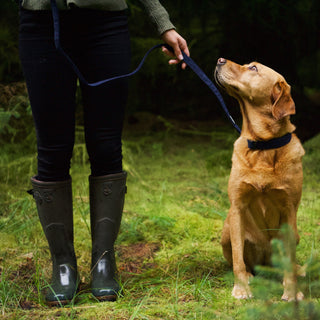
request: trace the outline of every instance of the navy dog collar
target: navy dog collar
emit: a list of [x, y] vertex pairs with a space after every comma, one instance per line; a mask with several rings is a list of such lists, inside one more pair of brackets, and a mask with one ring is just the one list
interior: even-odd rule
[[284, 136], [268, 140], [264, 141], [253, 141], [248, 139], [248, 145], [249, 149], [254, 150], [267, 150], [279, 148], [284, 146], [290, 142], [292, 137], [292, 133], [288, 133], [284, 135]]

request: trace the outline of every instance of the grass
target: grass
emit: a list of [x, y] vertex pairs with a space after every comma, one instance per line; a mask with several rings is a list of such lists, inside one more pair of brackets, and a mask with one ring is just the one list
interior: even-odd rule
[[[80, 130], [75, 148], [72, 166], [75, 230], [75, 245], [81, 280], [81, 289], [74, 304], [63, 308], [48, 308], [44, 303], [41, 292], [49, 283], [51, 269], [49, 252], [37, 216], [33, 199], [25, 191], [30, 188], [29, 178], [35, 171], [35, 153], [33, 147], [22, 144], [1, 146], [0, 175], [1, 196], [0, 233], [0, 318], [5, 319], [178, 319], [279, 319], [292, 318], [294, 304], [281, 302], [281, 284], [277, 277], [267, 276], [257, 279], [253, 286], [257, 297], [247, 301], [237, 301], [231, 297], [233, 275], [222, 254], [220, 239], [223, 222], [228, 210], [227, 184], [231, 165], [232, 148], [236, 135], [231, 128], [227, 130], [204, 123], [196, 129], [181, 129], [182, 124], [167, 126], [160, 130], [144, 130], [140, 133], [132, 127], [126, 128], [123, 141], [124, 167], [128, 174], [128, 190], [121, 229], [117, 242], [117, 260], [125, 293], [124, 297], [113, 303], [98, 303], [89, 292], [90, 250], [88, 180], [89, 168]], [[307, 299], [300, 306], [300, 319], [316, 319], [320, 294], [319, 274], [320, 207], [319, 188], [320, 158], [320, 135], [304, 144], [307, 153], [304, 159], [305, 180], [298, 220], [301, 241], [297, 249], [297, 259], [300, 264], [309, 263], [308, 275], [300, 281]], [[268, 288], [267, 294], [260, 291], [264, 288]], [[200, 130], [208, 134], [197, 134]]]

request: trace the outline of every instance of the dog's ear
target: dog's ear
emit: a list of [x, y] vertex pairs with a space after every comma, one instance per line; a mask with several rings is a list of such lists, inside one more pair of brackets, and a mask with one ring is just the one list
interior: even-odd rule
[[275, 84], [272, 91], [271, 98], [272, 104], [273, 102], [272, 109], [272, 114], [275, 119], [279, 120], [285, 117], [286, 116], [295, 114], [295, 104], [292, 98], [290, 93], [290, 89], [289, 85], [282, 81], [280, 81]]

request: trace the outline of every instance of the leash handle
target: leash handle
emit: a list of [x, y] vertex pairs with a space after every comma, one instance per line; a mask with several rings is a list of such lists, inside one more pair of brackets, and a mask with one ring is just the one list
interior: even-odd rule
[[[60, 41], [60, 21], [59, 14], [56, 2], [56, 0], [51, 0], [51, 4], [53, 20], [54, 30], [54, 41], [56, 49], [65, 57], [70, 64], [76, 74], [81, 82], [88, 86], [93, 87], [99, 86], [105, 83], [113, 81], [118, 79], [125, 78], [132, 76], [138, 72], [142, 67], [148, 55], [154, 50], [164, 45], [160, 44], [156, 45], [149, 49], [145, 55], [136, 69], [130, 73], [105, 79], [95, 82], [88, 82], [83, 75], [79, 69], [67, 53], [62, 49]], [[167, 48], [172, 50], [172, 48], [166, 45]]]
[[[116, 76], [106, 79], [95, 82], [89, 83], [82, 74], [69, 55], [65, 52], [61, 46], [60, 39], [60, 25], [59, 12], [57, 7], [56, 0], [50, 0], [51, 2], [52, 13], [54, 30], [54, 41], [57, 51], [61, 53], [65, 57], [72, 67], [74, 71], [77, 75], [80, 81], [88, 86], [93, 87], [99, 86], [106, 83], [119, 79], [126, 78], [132, 76], [138, 72], [142, 67], [146, 59], [150, 53], [156, 49], [164, 46], [165, 47], [172, 52], [174, 52], [173, 48], [166, 44], [158, 44], [154, 46], [147, 51], [137, 68], [133, 71], [127, 74]], [[197, 75], [209, 88], [216, 96], [228, 118], [237, 131], [241, 134], [241, 131], [230, 114], [220, 93], [213, 83], [195, 62], [182, 51], [183, 60]]]
[[54, 30], [54, 41], [56, 49], [65, 57], [70, 64], [76, 74], [81, 82], [88, 86], [93, 87], [99, 86], [106, 83], [119, 79], [126, 78], [132, 76], [138, 72], [142, 67], [146, 59], [150, 53], [154, 50], [163, 46], [166, 46], [166, 48], [173, 52], [173, 50], [170, 46], [162, 44], [158, 44], [149, 49], [141, 61], [137, 68], [133, 71], [127, 74], [116, 76], [106, 79], [101, 80], [96, 82], [88, 82], [83, 75], [79, 69], [67, 53], [62, 49], [60, 41], [60, 21], [59, 14], [56, 2], [56, 0], [51, 0], [51, 4], [53, 20]]

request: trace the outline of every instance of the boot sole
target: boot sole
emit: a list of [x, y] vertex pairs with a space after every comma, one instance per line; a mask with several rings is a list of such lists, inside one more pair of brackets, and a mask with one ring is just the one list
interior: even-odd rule
[[46, 304], [50, 307], [58, 307], [70, 304], [73, 301], [71, 300], [61, 300], [57, 301], [46, 301]]

